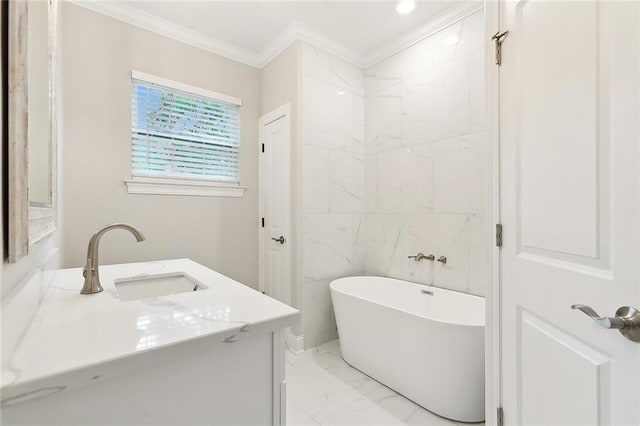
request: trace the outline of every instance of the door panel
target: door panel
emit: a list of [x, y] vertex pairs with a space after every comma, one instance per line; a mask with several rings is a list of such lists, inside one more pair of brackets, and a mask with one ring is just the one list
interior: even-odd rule
[[[260, 255], [261, 267], [261, 290], [266, 294], [287, 304], [291, 304], [292, 285], [291, 281], [292, 255], [290, 236], [291, 224], [291, 210], [290, 155], [289, 114], [279, 109], [267, 115], [260, 119], [261, 142], [264, 146], [260, 161], [260, 180], [261, 218], [265, 218], [261, 234], [261, 251]], [[284, 236], [284, 244], [273, 240]]]
[[[519, 119], [517, 144], [519, 163], [519, 230], [521, 234], [520, 251], [531, 251], [555, 258], [557, 253], [593, 259], [598, 255], [598, 151], [600, 119], [597, 107], [599, 90], [600, 76], [598, 68], [598, 4], [586, 3], [579, 7], [568, 3], [531, 0], [517, 3], [514, 32], [519, 35], [516, 55], [521, 103], [515, 118]], [[552, 29], [566, 28], [561, 35]]]
[[536, 425], [605, 424], [609, 418], [607, 397], [610, 393], [611, 374], [611, 358], [597, 349], [577, 339], [571, 334], [521, 308], [519, 312], [519, 369], [521, 373], [518, 392], [520, 396], [521, 418], [519, 423]]
[[573, 304], [589, 305], [602, 315], [612, 316], [620, 305], [640, 306], [640, 240], [639, 129], [640, 67], [639, 2], [553, 1], [531, 0], [500, 2], [500, 27], [510, 32], [503, 44], [503, 59], [500, 73], [500, 213], [503, 226], [503, 245], [500, 256], [502, 397], [506, 424], [537, 425], [595, 424], [640, 425], [640, 388], [640, 345], [625, 339], [616, 331], [602, 328], [583, 313], [569, 308]]

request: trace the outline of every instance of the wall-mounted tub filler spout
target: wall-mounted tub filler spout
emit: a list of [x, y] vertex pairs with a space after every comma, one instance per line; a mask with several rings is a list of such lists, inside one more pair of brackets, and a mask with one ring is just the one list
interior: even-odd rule
[[92, 294], [101, 292], [103, 289], [100, 283], [99, 274], [99, 270], [98, 255], [100, 238], [107, 232], [114, 229], [122, 229], [130, 231], [136, 238], [138, 242], [144, 241], [145, 238], [141, 231], [131, 225], [123, 223], [113, 223], [115, 224], [108, 225], [96, 232], [91, 238], [88, 246], [86, 266], [83, 270], [83, 275], [85, 279], [81, 294]]
[[445, 264], [447, 263], [447, 258], [444, 256], [440, 256], [437, 260], [437, 261], [442, 263]]
[[422, 260], [425, 259], [432, 261], [435, 259], [435, 256], [431, 254], [429, 255], [425, 255], [422, 253], [418, 253], [417, 255], [413, 256], [408, 256], [409, 259], [413, 259], [417, 262]]

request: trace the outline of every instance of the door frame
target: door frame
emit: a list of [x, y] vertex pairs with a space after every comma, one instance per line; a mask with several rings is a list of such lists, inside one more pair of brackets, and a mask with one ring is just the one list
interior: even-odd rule
[[[279, 119], [284, 119], [285, 128], [289, 130], [286, 133], [286, 144], [290, 152], [291, 148], [291, 107], [290, 103], [285, 103], [268, 113], [260, 117], [258, 121], [258, 168], [258, 210], [259, 248], [259, 257], [258, 261], [259, 267], [259, 291], [264, 292], [266, 283], [264, 275], [264, 257], [265, 253], [264, 240], [264, 229], [261, 225], [261, 218], [264, 217], [264, 209], [263, 194], [264, 192], [262, 174], [264, 167], [265, 158], [262, 154], [262, 144], [264, 140], [264, 127], [269, 124]], [[293, 280], [293, 250], [291, 250], [290, 266], [292, 270], [291, 276]], [[289, 228], [291, 233], [293, 229], [293, 215], [290, 213]], [[291, 192], [289, 201], [293, 200]], [[293, 173], [289, 175], [293, 178]], [[289, 164], [290, 169], [292, 164]]]
[[505, 31], [500, 25], [499, 18], [499, 5], [501, 0], [496, 1], [485, 1], [485, 87], [486, 131], [488, 153], [486, 162], [487, 168], [485, 175], [487, 180], [486, 190], [488, 194], [486, 206], [488, 224], [486, 224], [487, 240], [487, 285], [485, 289], [485, 300], [486, 304], [485, 319], [485, 383], [486, 425], [498, 425], [497, 409], [502, 406], [501, 328], [501, 290], [500, 267], [500, 249], [496, 246], [495, 225], [501, 223], [500, 206], [500, 105], [499, 68], [495, 62], [494, 42], [490, 39], [498, 30]]

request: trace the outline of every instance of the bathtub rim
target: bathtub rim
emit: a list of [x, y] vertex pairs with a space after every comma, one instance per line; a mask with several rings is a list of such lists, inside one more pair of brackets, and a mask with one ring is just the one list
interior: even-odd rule
[[[413, 316], [440, 324], [451, 326], [478, 328], [486, 328], [486, 300], [483, 296], [478, 296], [432, 285], [394, 278], [374, 275], [355, 275], [333, 279], [329, 284], [330, 292], [336, 292], [342, 295], [361, 300], [402, 313]], [[446, 321], [439, 319], [401, 309], [395, 306], [365, 297], [358, 296], [342, 291], [334, 286], [334, 283], [344, 280], [352, 279], [355, 278], [376, 278], [410, 284], [427, 288], [434, 288], [440, 291], [459, 294], [468, 297], [481, 300], [483, 303], [484, 312], [481, 318], [483, 324], [473, 324], [463, 323], [456, 321]]]

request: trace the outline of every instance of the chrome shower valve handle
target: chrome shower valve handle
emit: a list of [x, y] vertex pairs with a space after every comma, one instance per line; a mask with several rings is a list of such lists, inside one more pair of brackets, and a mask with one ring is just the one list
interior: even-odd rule
[[434, 261], [435, 257], [433, 254], [427, 255], [422, 254], [421, 252], [416, 255], [412, 256], [408, 256], [409, 259], [413, 259], [417, 262], [418, 262], [424, 259], [432, 261]]

